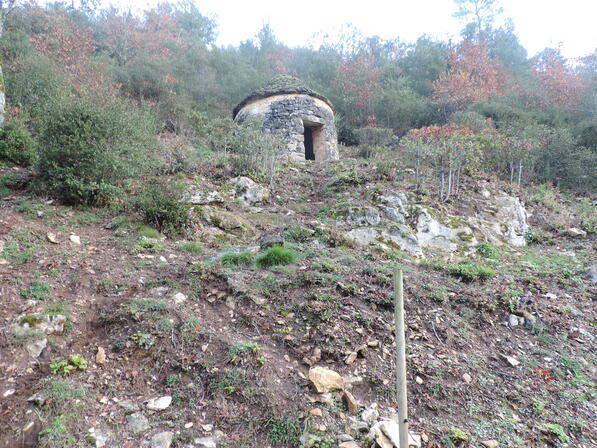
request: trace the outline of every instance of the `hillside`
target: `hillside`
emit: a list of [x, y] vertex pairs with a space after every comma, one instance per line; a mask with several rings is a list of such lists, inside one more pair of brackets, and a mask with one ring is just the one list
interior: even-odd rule
[[[185, 233], [163, 235], [140, 222], [144, 219], [131, 209], [70, 207], [29, 192], [30, 170], [1, 167], [0, 236], [0, 331], [0, 447], [95, 447], [370, 447], [372, 426], [395, 413], [392, 275], [397, 266], [405, 272], [409, 402], [412, 432], [421, 436], [423, 447], [597, 447], [597, 433], [594, 429], [596, 360], [595, 325], [596, 269], [595, 206], [541, 186], [519, 187], [487, 175], [465, 176], [459, 197], [438, 203], [431, 184], [415, 193], [411, 171], [385, 167], [380, 161], [352, 157], [352, 149], [343, 148], [341, 162], [282, 166], [269, 196], [258, 184], [247, 193], [228, 170], [206, 168], [200, 173], [175, 175], [189, 189], [185, 196], [193, 218]], [[495, 203], [518, 199], [528, 214], [517, 231]], [[317, 366], [332, 370], [330, 381], [344, 389], [319, 394], [309, 374]], [[417, 228], [423, 208], [429, 221], [450, 234], [437, 245]], [[358, 244], [349, 238], [356, 227], [374, 236]], [[387, 208], [405, 212], [391, 224]], [[379, 196], [400, 198], [400, 204], [380, 201]]]

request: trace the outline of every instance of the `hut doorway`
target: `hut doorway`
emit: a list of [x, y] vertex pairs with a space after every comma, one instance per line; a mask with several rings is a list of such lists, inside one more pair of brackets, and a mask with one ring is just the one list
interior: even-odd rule
[[321, 124], [314, 123], [308, 122], [303, 122], [304, 130], [304, 136], [305, 158], [307, 160], [318, 160], [321, 158], [317, 156], [321, 149], [322, 142], [322, 130], [323, 128]]

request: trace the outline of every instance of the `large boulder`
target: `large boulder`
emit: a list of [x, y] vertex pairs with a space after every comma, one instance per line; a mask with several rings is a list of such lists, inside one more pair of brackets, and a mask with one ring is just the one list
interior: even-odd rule
[[203, 206], [196, 209], [203, 221], [225, 232], [233, 234], [240, 237], [247, 237], [253, 235], [254, 233], [249, 223], [237, 215], [217, 207], [207, 206]]
[[235, 197], [247, 205], [253, 205], [267, 201], [271, 195], [269, 189], [261, 186], [248, 177], [237, 177], [230, 180], [229, 183], [234, 186], [235, 193]]
[[334, 390], [341, 390], [345, 387], [344, 379], [337, 372], [317, 365], [309, 370], [309, 378], [318, 393], [327, 393]]

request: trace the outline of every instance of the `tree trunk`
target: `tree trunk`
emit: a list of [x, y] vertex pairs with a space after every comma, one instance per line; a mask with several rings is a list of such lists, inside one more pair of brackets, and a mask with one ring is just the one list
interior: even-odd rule
[[448, 169], [448, 182], [446, 196], [444, 200], [444, 202], [447, 202], [449, 199], [451, 194], [452, 188], [452, 177], [453, 177], [452, 173], [453, 171], [451, 165]]
[[518, 183], [519, 187], [521, 185], [522, 169], [522, 162], [523, 161], [519, 160], [518, 169]]

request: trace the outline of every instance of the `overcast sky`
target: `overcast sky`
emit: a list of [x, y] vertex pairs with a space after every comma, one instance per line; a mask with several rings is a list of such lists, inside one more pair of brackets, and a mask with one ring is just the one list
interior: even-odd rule
[[[302, 0], [297, 1], [279, 0], [195, 0], [201, 12], [214, 18], [218, 25], [218, 45], [235, 45], [254, 36], [264, 23], [269, 23], [279, 40], [290, 46], [304, 45], [317, 33], [334, 33], [345, 23], [352, 23], [366, 35], [378, 35], [384, 38], [399, 38], [404, 41], [415, 41], [422, 33], [440, 38], [457, 37], [463, 23], [450, 15], [457, 9], [451, 0]], [[504, 10], [503, 17], [509, 17], [513, 19], [517, 34], [531, 56], [548, 46], [555, 47], [561, 43], [563, 52], [568, 57], [573, 58], [591, 53], [597, 46], [597, 0], [500, 0]], [[140, 8], [157, 4], [159, 0], [132, 0], [116, 2], [105, 0], [120, 7], [130, 6]]]

